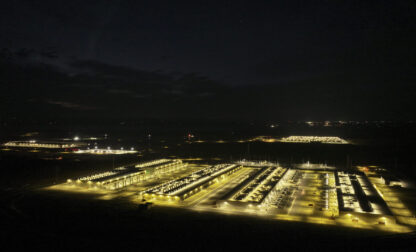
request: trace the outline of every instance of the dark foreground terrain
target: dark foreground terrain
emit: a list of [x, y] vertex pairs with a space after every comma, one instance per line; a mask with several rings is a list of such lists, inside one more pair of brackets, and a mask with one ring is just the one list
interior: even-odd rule
[[83, 250], [90, 249], [94, 250], [111, 249], [116, 251], [129, 250], [172, 250], [176, 251], [187, 250], [197, 251], [206, 250], [250, 249], [303, 250], [320, 251], [328, 249], [343, 250], [411, 250], [416, 244], [415, 234], [390, 234], [373, 231], [282, 221], [275, 221], [254, 217], [244, 217], [192, 211], [177, 208], [155, 207], [148, 210], [140, 210], [133, 204], [121, 201], [91, 201], [86, 196], [36, 191], [38, 192], [6, 192], [10, 197], [2, 197], [2, 213], [4, 222], [0, 231], [3, 248], [14, 250]]

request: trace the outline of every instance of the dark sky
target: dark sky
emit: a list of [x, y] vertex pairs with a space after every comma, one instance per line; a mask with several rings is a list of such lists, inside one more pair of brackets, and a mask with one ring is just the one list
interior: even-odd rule
[[[11, 103], [37, 103], [41, 113], [45, 104], [70, 110], [87, 110], [95, 113], [125, 110], [124, 106], [108, 108], [102, 101], [113, 99], [115, 104], [129, 103], [128, 108], [141, 106], [150, 102], [148, 116], [226, 117], [268, 119], [414, 119], [415, 71], [416, 43], [416, 5], [414, 1], [176, 1], [46, 1], [6, 1], [0, 8], [0, 46], [7, 67], [42, 67], [46, 79], [40, 80], [39, 73], [26, 71], [26, 82], [11, 74], [9, 69], [3, 81], [10, 93], [3, 100], [4, 106], [11, 107]], [[32, 91], [16, 91], [18, 87], [42, 85], [34, 90], [43, 90], [37, 95]], [[88, 99], [80, 94], [86, 90], [96, 94], [96, 98]], [[21, 113], [16, 110], [2, 114], [8, 116]], [[66, 88], [72, 90], [74, 94], [64, 95]], [[58, 76], [60, 84], [49, 75]], [[202, 103], [196, 107], [192, 104], [198, 101]]]

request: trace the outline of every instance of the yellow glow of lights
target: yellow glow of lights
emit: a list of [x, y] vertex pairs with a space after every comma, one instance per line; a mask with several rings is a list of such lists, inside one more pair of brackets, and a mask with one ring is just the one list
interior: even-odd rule
[[[285, 181], [284, 185], [279, 185], [279, 191], [287, 188], [294, 188], [303, 185], [293, 193], [288, 193], [290, 200], [283, 197], [284, 203], [282, 208], [278, 204], [283, 198], [279, 197], [280, 201], [272, 202], [264, 200], [259, 200], [259, 192], [267, 193], [267, 183], [260, 182], [255, 185], [255, 191], [246, 193], [250, 198], [241, 202], [232, 199], [235, 195], [225, 201], [220, 200], [215, 205], [215, 200], [225, 191], [230, 190], [245, 181], [255, 167], [247, 168], [242, 168], [236, 165], [225, 172], [214, 171], [215, 177], [191, 185], [178, 193], [171, 190], [175, 187], [170, 186], [169, 182], [183, 179], [203, 167], [213, 169], [211, 165], [190, 164], [191, 170], [183, 173], [176, 173], [172, 176], [159, 174], [154, 176], [154, 180], [143, 183], [137, 183], [128, 176], [119, 176], [126, 181], [113, 180], [114, 185], [104, 188], [108, 180], [100, 182], [67, 179], [65, 183], [51, 187], [60, 190], [84, 192], [93, 195], [99, 195], [98, 198], [106, 200], [115, 199], [119, 197], [131, 197], [137, 203], [147, 200], [152, 203], [170, 206], [184, 207], [196, 210], [219, 211], [227, 214], [262, 215], [276, 219], [330, 225], [337, 225], [347, 227], [394, 232], [400, 232], [411, 231], [416, 222], [412, 212], [400, 200], [401, 192], [379, 182], [376, 177], [369, 176], [370, 181], [383, 197], [394, 216], [380, 216], [383, 212], [381, 211], [375, 214], [369, 214], [355, 210], [353, 214], [339, 211], [335, 186], [334, 171], [304, 171], [297, 170], [301, 175], [301, 179], [308, 179], [300, 182], [293, 178], [295, 169], [277, 169], [268, 175], [273, 182], [282, 181], [282, 174], [291, 174]], [[124, 186], [136, 184], [132, 187], [128, 187], [124, 190], [119, 190], [122, 182]], [[162, 190], [158, 190], [159, 186], [166, 183], [169, 185]], [[244, 171], [239, 175], [230, 175], [237, 170]], [[159, 162], [150, 162], [146, 165], [152, 165]], [[159, 165], [164, 167], [165, 163], [160, 161]], [[324, 186], [333, 188], [323, 190]], [[269, 177], [265, 177], [265, 181], [269, 181]], [[267, 167], [271, 164], [262, 164]], [[277, 195], [280, 191], [273, 192]], [[241, 190], [246, 189], [246, 185]], [[214, 182], [225, 181], [221, 183]]]

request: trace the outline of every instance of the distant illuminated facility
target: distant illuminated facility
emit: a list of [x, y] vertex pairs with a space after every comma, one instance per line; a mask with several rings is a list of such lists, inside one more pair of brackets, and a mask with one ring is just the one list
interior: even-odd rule
[[349, 143], [345, 140], [338, 137], [328, 136], [288, 136], [290, 137], [285, 137], [280, 140], [281, 142], [298, 143], [316, 143], [335, 144], [347, 144]]
[[81, 149], [74, 152], [74, 153], [79, 154], [96, 154], [100, 155], [111, 154], [118, 154], [116, 155], [123, 154], [130, 154], [137, 153], [137, 151], [132, 148], [128, 150], [120, 149], [111, 149], [109, 148], [105, 149], [101, 149], [95, 148], [93, 149]]
[[338, 137], [328, 136], [292, 136], [280, 138], [269, 136], [259, 136], [249, 140], [252, 141], [260, 141], [268, 143], [282, 142], [289, 143], [315, 143], [334, 144], [348, 144], [348, 141], [345, 140]]
[[79, 147], [84, 146], [87, 144], [79, 142], [73, 143], [50, 142], [45, 141], [39, 142], [35, 140], [31, 140], [29, 141], [10, 141], [6, 143], [2, 144], [7, 147], [29, 148], [35, 148], [56, 149], [75, 148]]

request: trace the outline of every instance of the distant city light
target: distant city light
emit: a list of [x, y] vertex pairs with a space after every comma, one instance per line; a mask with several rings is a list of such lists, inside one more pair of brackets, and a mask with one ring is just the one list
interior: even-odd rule
[[345, 144], [349, 143], [345, 140], [338, 137], [322, 136], [288, 136], [290, 137], [285, 137], [281, 139], [281, 142], [303, 143], [315, 143], [336, 144]]
[[314, 122], [310, 121], [307, 121], [306, 124], [308, 124], [310, 126], [314, 126]]

